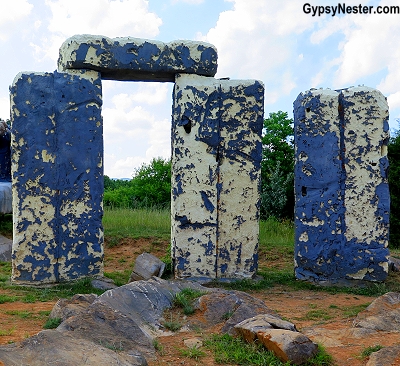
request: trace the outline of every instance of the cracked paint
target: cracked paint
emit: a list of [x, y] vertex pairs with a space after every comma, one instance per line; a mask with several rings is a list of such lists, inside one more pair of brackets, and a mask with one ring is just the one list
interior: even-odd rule
[[263, 122], [263, 105], [264, 87], [260, 82], [252, 80], [217, 80], [213, 78], [181, 74], [177, 74], [174, 95], [172, 137], [172, 181], [176, 183], [172, 193], [172, 227], [171, 232], [173, 260], [175, 264], [175, 276], [179, 278], [197, 277], [218, 278], [250, 278], [254, 276], [257, 269], [260, 167], [261, 159], [261, 133]]
[[18, 73], [11, 88], [11, 100], [13, 137], [12, 141], [13, 159], [12, 163], [14, 215], [13, 266], [12, 281], [17, 284], [50, 283], [66, 281], [82, 277], [102, 274], [103, 268], [102, 196], [103, 188], [102, 156], [101, 89], [101, 80], [98, 72], [81, 70], [73, 73]]
[[295, 227], [295, 272], [298, 279], [331, 284], [339, 283], [346, 284], [352, 281], [383, 281], [387, 276], [389, 217], [390, 200], [387, 176], [388, 109], [386, 98], [377, 90], [365, 87], [352, 88], [335, 91], [324, 89], [314, 89], [300, 94], [294, 103], [295, 129]]

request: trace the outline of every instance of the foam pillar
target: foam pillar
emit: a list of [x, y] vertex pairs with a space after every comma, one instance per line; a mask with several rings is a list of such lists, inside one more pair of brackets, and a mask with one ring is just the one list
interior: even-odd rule
[[103, 143], [101, 109], [102, 102], [100, 73], [93, 71], [80, 70], [68, 73], [21, 73], [17, 75], [11, 88], [11, 108], [13, 125], [12, 152], [13, 204], [14, 226], [12, 281], [19, 284], [39, 284], [54, 283], [76, 279], [81, 277], [101, 275], [103, 271], [103, 231], [102, 227], [103, 161]]
[[177, 74], [174, 93], [172, 136], [172, 223], [171, 236], [174, 270], [176, 278], [217, 278], [221, 279], [250, 278], [255, 275], [257, 268], [260, 169], [261, 157], [261, 132], [263, 124], [263, 102], [264, 88], [260, 82], [252, 80], [230, 81], [192, 75]]
[[297, 278], [323, 284], [353, 284], [368, 281], [384, 281], [388, 272], [388, 249], [390, 200], [387, 173], [388, 168], [387, 145], [389, 137], [388, 114], [388, 106], [385, 97], [377, 90], [365, 87], [355, 87], [338, 91], [323, 89], [313, 89], [299, 95], [294, 104], [295, 140], [296, 151], [295, 172], [295, 273]]

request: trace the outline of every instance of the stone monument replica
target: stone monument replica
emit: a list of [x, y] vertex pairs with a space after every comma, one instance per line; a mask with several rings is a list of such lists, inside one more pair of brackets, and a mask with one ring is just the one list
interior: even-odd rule
[[76, 279], [87, 276], [100, 276], [103, 272], [103, 230], [102, 226], [103, 160], [102, 80], [174, 82], [172, 129], [172, 227], [171, 231], [172, 257], [176, 278], [208, 278], [228, 279], [253, 277], [257, 269], [260, 170], [264, 88], [261, 82], [254, 80], [219, 80], [214, 78], [217, 68], [217, 53], [214, 46], [201, 42], [177, 41], [166, 43], [128, 37], [112, 39], [100, 36], [78, 35], [66, 40], [61, 47], [57, 71], [50, 73], [21, 72], [17, 75], [11, 87], [11, 113], [13, 125], [12, 152], [13, 205], [14, 221], [13, 261], [12, 281], [17, 284], [49, 284]]

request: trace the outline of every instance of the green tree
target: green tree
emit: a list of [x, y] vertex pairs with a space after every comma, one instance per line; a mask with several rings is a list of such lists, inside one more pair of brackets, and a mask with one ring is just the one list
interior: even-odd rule
[[261, 210], [261, 217], [264, 219], [273, 216], [277, 218], [293, 218], [294, 206], [294, 190], [293, 186], [294, 182], [294, 169], [293, 120], [289, 118], [287, 112], [277, 111], [279, 112], [269, 114], [269, 118], [264, 120], [264, 125], [262, 141], [263, 147], [262, 163], [261, 167], [262, 171], [262, 180], [261, 187], [262, 191]]
[[400, 248], [400, 136], [399, 131], [396, 131], [389, 141], [388, 148], [389, 170], [390, 205], [390, 247], [395, 248]]
[[171, 198], [171, 161], [160, 158], [155, 158], [148, 164], [143, 163], [140, 168], [135, 169], [132, 179], [128, 181], [120, 180], [113, 180], [106, 176], [104, 178], [104, 185], [105, 189], [103, 202], [105, 206], [116, 207], [140, 208], [145, 207], [152, 208], [156, 207], [161, 208], [169, 206]]

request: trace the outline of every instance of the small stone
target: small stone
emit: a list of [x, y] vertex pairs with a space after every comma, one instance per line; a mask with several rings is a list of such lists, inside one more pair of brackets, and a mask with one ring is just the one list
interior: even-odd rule
[[137, 257], [132, 274], [129, 281], [130, 282], [141, 280], [147, 280], [154, 276], [161, 277], [164, 271], [165, 267], [165, 263], [158, 258], [148, 253], [143, 253]]
[[184, 340], [184, 345], [188, 348], [200, 348], [203, 344], [202, 340], [199, 338], [192, 338]]
[[268, 350], [272, 351], [282, 362], [290, 362], [296, 365], [301, 365], [317, 354], [318, 346], [307, 337], [300, 333], [287, 330], [275, 329], [266, 329], [266, 330], [257, 334], [258, 338]]

